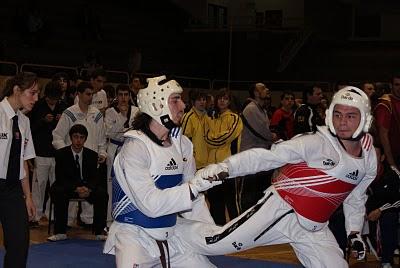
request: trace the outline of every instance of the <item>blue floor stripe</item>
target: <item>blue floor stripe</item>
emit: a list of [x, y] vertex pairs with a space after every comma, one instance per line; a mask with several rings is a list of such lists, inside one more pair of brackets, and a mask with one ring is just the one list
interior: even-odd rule
[[[83, 240], [72, 239], [53, 243], [47, 243], [32, 245], [30, 248], [27, 267], [30, 268], [85, 268], [89, 267], [104, 268], [111, 268], [115, 267], [115, 261], [114, 256], [110, 255], [102, 254], [103, 242], [91, 240]], [[280, 268], [297, 268], [302, 267], [297, 265], [284, 264], [265, 261], [245, 259], [236, 257], [220, 256], [211, 256], [210, 259], [216, 266], [223, 268], [236, 268], [240, 267], [253, 268], [263, 267]], [[1, 259], [0, 263], [0, 267], [3, 267], [2, 259], [4, 255], [4, 250], [0, 250], [0, 255]]]

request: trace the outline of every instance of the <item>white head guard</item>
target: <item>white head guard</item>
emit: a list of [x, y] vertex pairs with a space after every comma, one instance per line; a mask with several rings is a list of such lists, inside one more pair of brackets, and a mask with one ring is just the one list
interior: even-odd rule
[[336, 132], [333, 125], [333, 111], [336, 104], [346, 105], [357, 108], [360, 112], [361, 116], [360, 124], [352, 136], [353, 139], [356, 139], [360, 137], [362, 133], [367, 133], [372, 123], [371, 107], [369, 98], [361, 89], [354, 87], [350, 86], [346, 86], [333, 95], [332, 101], [329, 107], [326, 111], [325, 123], [333, 134], [336, 135]]
[[174, 80], [170, 80], [164, 83], [160, 84], [161, 81], [166, 80], [166, 75], [163, 76], [155, 77], [147, 79], [148, 84], [146, 88], [140, 89], [137, 96], [137, 101], [139, 110], [143, 113], [146, 113], [158, 122], [167, 128], [172, 129], [175, 125], [172, 120], [172, 116], [169, 108], [168, 101], [169, 96], [174, 93], [182, 93], [182, 89], [180, 85]]

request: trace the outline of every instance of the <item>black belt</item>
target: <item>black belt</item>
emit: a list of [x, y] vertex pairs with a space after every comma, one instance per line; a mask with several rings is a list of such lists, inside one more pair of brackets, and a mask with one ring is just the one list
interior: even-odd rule
[[122, 141], [117, 140], [113, 139], [110, 139], [110, 142], [115, 145], [120, 146], [122, 146], [124, 142]]
[[[168, 243], [166, 240], [162, 241], [158, 240], [155, 240], [159, 248], [160, 254], [160, 260], [163, 268], [170, 268], [170, 261], [169, 252]], [[167, 255], [167, 257], [165, 253], [164, 246], [165, 246], [166, 251]]]

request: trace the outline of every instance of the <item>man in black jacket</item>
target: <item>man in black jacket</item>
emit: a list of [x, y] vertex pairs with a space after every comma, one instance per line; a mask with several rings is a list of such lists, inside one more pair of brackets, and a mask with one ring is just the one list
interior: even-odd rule
[[51, 197], [55, 206], [55, 234], [47, 239], [50, 241], [58, 241], [67, 239], [66, 231], [67, 223], [69, 198], [83, 198], [90, 203], [94, 205], [94, 229], [97, 240], [105, 240], [106, 237], [103, 234], [103, 229], [106, 224], [106, 216], [108, 197], [106, 189], [104, 189], [97, 173], [98, 157], [97, 153], [83, 146], [85, 142], [88, 134], [87, 129], [82, 125], [78, 124], [71, 127], [69, 134], [72, 144], [56, 151], [55, 159], [56, 163], [55, 174], [56, 172], [56, 180], [51, 189]]
[[316, 85], [303, 91], [303, 103], [296, 111], [294, 117], [295, 117], [294, 122], [294, 135], [309, 132], [316, 132], [316, 125], [320, 126], [325, 124], [324, 119], [320, 115], [317, 110], [317, 106], [320, 105], [322, 97], [323, 97], [322, 92], [321, 86]]

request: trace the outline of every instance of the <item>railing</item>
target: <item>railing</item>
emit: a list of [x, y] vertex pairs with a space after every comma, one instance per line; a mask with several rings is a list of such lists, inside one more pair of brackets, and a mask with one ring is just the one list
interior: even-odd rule
[[[130, 81], [128, 72], [122, 71], [110, 70], [106, 70], [107, 80], [108, 83], [119, 84], [129, 84]], [[80, 75], [81, 79], [85, 80], [89, 80], [91, 70], [92, 72], [93, 70], [94, 69], [82, 68], [80, 71]]]
[[225, 87], [229, 87], [231, 90], [248, 91], [252, 85], [259, 82], [263, 83], [273, 91], [283, 91], [287, 90], [294, 91], [303, 91], [307, 87], [317, 84], [321, 85], [323, 89], [328, 91], [333, 88], [331, 82], [321, 81], [279, 81], [271, 80], [257, 81], [245, 80], [241, 81], [237, 80], [233, 81], [221, 80], [214, 79], [212, 82], [212, 89], [217, 89]]
[[222, 19], [215, 20], [209, 16], [207, 23], [201, 22], [193, 22], [188, 25], [188, 30], [201, 30], [205, 29], [210, 30], [227, 30], [231, 27], [235, 30], [249, 30], [253, 29], [255, 30], [259, 30], [286, 31], [297, 30], [304, 27], [304, 18], [300, 17], [284, 17], [282, 20], [282, 25], [277, 26], [266, 23], [264, 16], [258, 19], [256, 15], [250, 16], [232, 16], [226, 18], [226, 22]]
[[[272, 80], [268, 81], [236, 80], [232, 81], [216, 79], [211, 80], [206, 78], [176, 75], [172, 77], [177, 80], [183, 88], [193, 88], [209, 90], [215, 90], [224, 87], [228, 87], [234, 91], [238, 91], [247, 92], [252, 85], [257, 82], [263, 82], [274, 91], [281, 91], [285, 90], [300, 91], [317, 83], [322, 85], [323, 89], [329, 91], [333, 89], [333, 84], [325, 81], [276, 81]], [[13, 62], [0, 61], [0, 76], [13, 76], [19, 72], [17, 71], [29, 71], [34, 72], [41, 78], [45, 79], [50, 78], [57, 72], [64, 72], [75, 75], [87, 76], [90, 69], [83, 68], [78, 72], [78, 67], [59, 66], [53, 65], [31, 64], [25, 63], [19, 68], [17, 64]], [[106, 70], [107, 76], [107, 82], [112, 83], [129, 83], [129, 76], [128, 72], [111, 70]], [[146, 78], [162, 75], [155, 73], [136, 73], [136, 75], [142, 79], [142, 82], [146, 82]]]
[[67, 73], [70, 77], [77, 77], [78, 75], [78, 69], [75, 67], [62, 66], [52, 65], [32, 64], [25, 63], [21, 65], [20, 70], [21, 72], [26, 71], [37, 73], [38, 77], [45, 78], [52, 78], [56, 73], [63, 72]]
[[0, 75], [3, 76], [13, 76], [17, 74], [19, 70], [18, 65], [14, 62], [0, 61]]
[[[174, 75], [170, 78], [176, 79], [183, 88], [189, 88], [204, 89], [208, 90], [212, 88], [212, 82], [210, 79], [197, 77], [185, 76]], [[152, 77], [163, 75], [164, 74], [148, 73], [136, 73], [135, 75], [140, 78], [142, 82], [146, 82], [146, 79]]]

